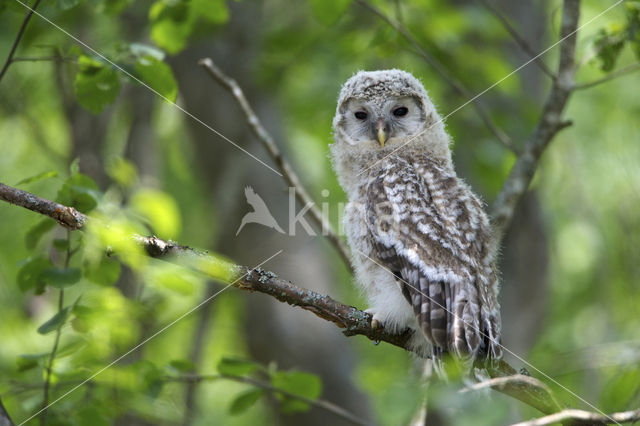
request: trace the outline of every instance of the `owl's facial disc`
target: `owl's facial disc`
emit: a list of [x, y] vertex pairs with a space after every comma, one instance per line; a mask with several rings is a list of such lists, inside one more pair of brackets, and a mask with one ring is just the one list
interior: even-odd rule
[[413, 97], [408, 96], [404, 97], [390, 97], [379, 102], [373, 102], [355, 98], [348, 100], [343, 115], [344, 119], [343, 124], [345, 131], [355, 143], [366, 142], [372, 142], [381, 148], [396, 138], [412, 136], [422, 130], [425, 115], [420, 101]]

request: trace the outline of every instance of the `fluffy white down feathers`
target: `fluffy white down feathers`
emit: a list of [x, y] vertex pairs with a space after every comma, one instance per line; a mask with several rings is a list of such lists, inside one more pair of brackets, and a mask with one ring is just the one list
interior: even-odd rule
[[331, 146], [334, 169], [349, 199], [345, 214], [345, 227], [352, 252], [357, 281], [366, 293], [375, 321], [392, 331], [400, 331], [408, 327], [415, 329], [412, 345], [417, 349], [435, 358], [446, 352], [467, 359], [485, 358], [496, 359], [501, 358], [499, 306], [497, 300], [498, 282], [490, 247], [490, 226], [482, 204], [466, 184], [456, 176], [451, 159], [448, 136], [441, 119], [422, 84], [409, 73], [398, 70], [358, 72], [345, 83], [341, 91], [333, 124], [335, 141]]

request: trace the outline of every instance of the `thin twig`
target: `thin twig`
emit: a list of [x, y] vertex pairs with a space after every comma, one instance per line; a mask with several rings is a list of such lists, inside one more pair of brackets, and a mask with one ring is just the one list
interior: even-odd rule
[[636, 62], [610, 73], [606, 76], [596, 80], [590, 82], [577, 84], [572, 88], [575, 90], [581, 90], [593, 87], [610, 81], [623, 76], [628, 75], [636, 71], [640, 70], [640, 62]]
[[575, 424], [588, 425], [601, 425], [627, 423], [634, 423], [640, 421], [640, 409], [630, 411], [613, 413], [609, 415], [602, 415], [597, 413], [574, 409], [568, 409], [560, 412], [532, 420], [511, 425], [514, 426], [540, 426], [551, 425], [560, 422], [565, 422], [570, 421]]
[[463, 97], [470, 99], [478, 115], [489, 129], [503, 145], [512, 151], [517, 153], [517, 149], [509, 137], [493, 122], [480, 103], [476, 96], [467, 89], [454, 77], [445, 68], [436, 58], [429, 54], [426, 50], [417, 40], [406, 27], [396, 20], [386, 15], [382, 10], [365, 0], [354, 0], [359, 4], [377, 16], [401, 34], [413, 47], [417, 52], [437, 73], [441, 75], [450, 86]]
[[288, 184], [294, 189], [296, 197], [303, 206], [310, 206], [308, 210], [312, 218], [320, 228], [322, 232], [334, 246], [347, 266], [351, 269], [349, 250], [345, 243], [333, 229], [329, 221], [324, 216], [307, 191], [291, 165], [283, 156], [273, 138], [264, 127], [246, 98], [241, 88], [236, 81], [228, 76], [209, 58], [200, 59], [199, 64], [205, 68], [210, 75], [233, 95], [245, 115], [250, 128], [275, 162]]
[[266, 382], [247, 377], [219, 374], [210, 374], [208, 375], [199, 375], [167, 376], [162, 379], [167, 381], [182, 382], [189, 382], [194, 383], [205, 381], [228, 380], [246, 384], [266, 390], [270, 392], [277, 393], [289, 398], [298, 400], [318, 408], [325, 410], [350, 422], [357, 425], [367, 425], [369, 424], [345, 409], [331, 402], [321, 399], [312, 399], [292, 393], [280, 388], [275, 387]]
[[561, 117], [573, 89], [575, 66], [575, 54], [578, 24], [580, 12], [580, 0], [564, 0], [561, 33], [560, 55], [557, 76], [559, 77], [553, 81], [551, 89], [544, 106], [540, 120], [516, 161], [502, 187], [492, 207], [492, 217], [494, 221], [494, 251], [498, 247], [513, 217], [515, 209], [522, 197], [526, 192], [535, 173], [540, 157], [550, 142], [561, 129], [567, 126], [569, 122], [562, 122]]
[[20, 28], [12, 46], [8, 56], [3, 66], [2, 70], [0, 70], [0, 81], [2, 79], [12, 61], [12, 59], [17, 49], [19, 43], [25, 31], [26, 27], [34, 12], [41, 0], [36, 0], [34, 4], [27, 12]]
[[[42, 426], [46, 425], [47, 410], [49, 403], [49, 395], [50, 383], [53, 366], [61, 335], [62, 323], [57, 328], [53, 348], [52, 348], [45, 373], [43, 404], [43, 408], [40, 416]], [[71, 244], [70, 230], [67, 229], [67, 245], [64, 266], [65, 269], [69, 267], [70, 259], [72, 255], [70, 246]], [[59, 289], [58, 310], [58, 314], [62, 312], [64, 305], [64, 289]]]
[[[323, 319], [332, 322], [337, 326], [344, 329], [343, 333], [348, 336], [363, 335], [376, 342], [383, 341], [409, 351], [415, 351], [410, 342], [412, 330], [408, 329], [396, 334], [387, 333], [383, 328], [372, 329], [371, 324], [372, 316], [368, 313], [351, 306], [340, 303], [328, 296], [295, 286], [290, 282], [279, 278], [273, 273], [259, 268], [252, 270], [245, 266], [237, 265], [235, 268], [237, 277], [242, 277], [234, 286], [239, 289], [264, 293], [278, 300], [311, 312]], [[4, 200], [58, 220], [62, 225], [70, 229], [82, 229], [90, 219], [70, 208], [39, 197], [33, 194], [0, 184], [0, 199]], [[213, 259], [210, 255], [204, 252], [172, 242], [168, 242], [155, 237], [138, 236], [131, 236], [145, 248], [148, 255], [154, 257], [189, 265], [195, 264], [189, 259]], [[493, 389], [510, 396], [538, 409], [545, 414], [552, 414], [560, 409], [548, 395], [547, 388], [541, 388], [533, 383], [516, 383], [512, 381]], [[485, 366], [491, 377], [511, 376], [517, 374], [516, 370], [504, 361], [500, 361], [495, 365]], [[72, 210], [76, 214], [67, 216], [65, 221], [59, 220], [59, 210], [67, 211]]]
[[544, 62], [539, 55], [521, 35], [517, 31], [511, 24], [507, 18], [494, 6], [493, 6], [489, 0], [479, 0], [500, 22], [507, 31], [520, 47], [525, 52], [532, 57], [539, 68], [554, 81], [557, 77]]

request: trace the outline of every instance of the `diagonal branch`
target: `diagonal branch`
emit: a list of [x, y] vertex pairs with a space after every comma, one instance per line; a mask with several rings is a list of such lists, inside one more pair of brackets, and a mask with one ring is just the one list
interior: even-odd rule
[[610, 81], [623, 76], [628, 75], [636, 71], [640, 70], [640, 62], [636, 62], [610, 73], [604, 77], [590, 82], [582, 83], [574, 85], [574, 90], [581, 90], [593, 87]]
[[13, 60], [13, 57], [16, 51], [20, 41], [25, 31], [26, 27], [34, 12], [41, 0], [36, 0], [34, 4], [27, 12], [12, 46], [8, 56], [0, 72], [0, 81], [2, 79]]
[[203, 58], [199, 62], [212, 77], [233, 95], [245, 115], [250, 128], [275, 162], [290, 187], [294, 189], [296, 197], [303, 206], [310, 206], [308, 210], [312, 218], [320, 228], [322, 233], [334, 246], [349, 269], [351, 268], [349, 250], [345, 243], [333, 229], [329, 221], [314, 202], [291, 165], [283, 156], [273, 138], [264, 127], [246, 98], [241, 88], [236, 81], [228, 76], [209, 58]]
[[525, 52], [532, 57], [539, 68], [554, 81], [557, 77], [549, 68], [545, 63], [540, 56], [530, 45], [517, 31], [511, 24], [507, 18], [488, 0], [479, 0], [500, 22], [506, 30], [521, 48]]
[[[329, 296], [296, 286], [289, 281], [279, 278], [272, 272], [259, 268], [253, 269], [237, 264], [234, 268], [236, 278], [242, 277], [233, 285], [238, 289], [266, 294], [282, 302], [310, 311], [320, 318], [333, 323], [338, 327], [344, 329], [343, 333], [347, 336], [362, 335], [376, 342], [386, 342], [410, 352], [415, 350], [410, 343], [412, 331], [408, 329], [396, 334], [389, 333], [382, 328], [373, 329], [371, 325], [372, 318], [371, 314], [337, 301]], [[55, 219], [63, 226], [71, 230], [82, 230], [91, 219], [74, 209], [0, 183], [0, 199]], [[208, 253], [157, 238], [132, 235], [135, 240], [144, 247], [149, 256], [188, 265], [200, 265], [202, 260], [215, 259]], [[551, 414], [561, 409], [550, 394], [546, 386], [542, 387], [533, 382], [524, 382], [516, 380], [506, 380], [499, 385], [491, 386], [495, 390], [510, 396], [538, 409], [545, 414]], [[515, 375], [517, 371], [503, 360], [493, 365], [484, 366], [492, 378]], [[200, 270], [204, 273], [208, 273], [205, 268]]]
[[574, 409], [567, 409], [551, 415], [546, 416], [529, 421], [521, 422], [511, 426], [542, 426], [555, 424], [561, 422], [571, 422], [572, 424], [589, 425], [601, 425], [627, 423], [634, 423], [640, 421], [640, 409], [630, 411], [613, 413], [609, 415], [602, 415], [597, 413]]
[[465, 87], [456, 78], [449, 74], [445, 67], [434, 57], [430, 55], [405, 26], [396, 20], [386, 15], [382, 10], [365, 0], [354, 0], [359, 4], [380, 18], [402, 35], [413, 47], [417, 52], [437, 73], [441, 75], [444, 79], [457, 93], [466, 98], [470, 99], [478, 115], [488, 128], [497, 138], [501, 143], [513, 152], [517, 152], [517, 149], [510, 138], [493, 122], [480, 103], [476, 96]]
[[499, 245], [513, 217], [515, 209], [520, 200], [527, 190], [535, 173], [540, 158], [545, 149], [560, 130], [571, 123], [561, 121], [562, 114], [573, 89], [575, 66], [575, 54], [578, 24], [580, 12], [580, 0], [564, 0], [561, 30], [560, 56], [557, 74], [558, 78], [553, 81], [551, 89], [544, 106], [540, 120], [516, 161], [501, 189], [493, 205], [491, 215], [494, 221], [494, 240], [495, 248]]

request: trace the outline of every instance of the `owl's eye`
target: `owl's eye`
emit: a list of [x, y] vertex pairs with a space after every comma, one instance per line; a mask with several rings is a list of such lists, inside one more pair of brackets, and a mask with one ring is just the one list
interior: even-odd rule
[[399, 107], [393, 110], [393, 112], [394, 116], [398, 117], [405, 116], [408, 112], [408, 108], [404, 107]]
[[365, 120], [367, 117], [367, 113], [363, 111], [358, 111], [354, 114], [357, 119], [361, 120]]

